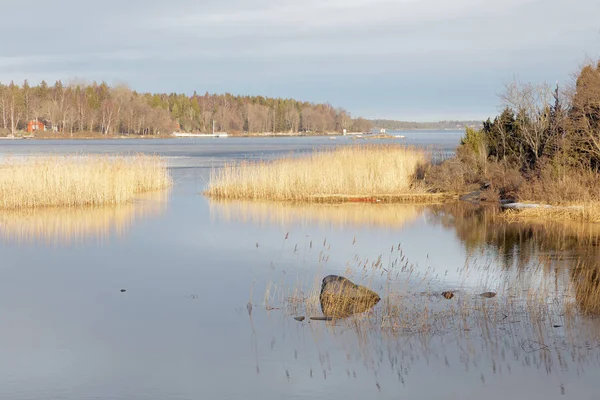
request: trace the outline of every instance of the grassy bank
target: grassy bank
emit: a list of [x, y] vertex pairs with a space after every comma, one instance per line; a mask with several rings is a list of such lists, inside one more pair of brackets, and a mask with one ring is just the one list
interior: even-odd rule
[[301, 156], [290, 156], [273, 161], [263, 162], [246, 162], [231, 164], [212, 172], [206, 195], [222, 199], [282, 200], [289, 201], [326, 202], [361, 201], [368, 202], [419, 201], [429, 196], [417, 179], [424, 166], [429, 162], [427, 152], [418, 149], [399, 145], [364, 145], [337, 147]]
[[172, 184], [165, 161], [159, 157], [144, 155], [110, 157], [101, 155], [69, 155], [16, 158], [5, 158], [0, 161], [0, 209], [26, 209], [57, 206], [72, 207], [121, 204], [131, 201], [137, 194], [166, 188]]
[[566, 221], [576, 221], [594, 223], [600, 223], [600, 203], [588, 203], [584, 204], [579, 204], [575, 206], [562, 206], [529, 208], [514, 210], [508, 210], [501, 214], [506, 221], [512, 221], [536, 219], [546, 219]]

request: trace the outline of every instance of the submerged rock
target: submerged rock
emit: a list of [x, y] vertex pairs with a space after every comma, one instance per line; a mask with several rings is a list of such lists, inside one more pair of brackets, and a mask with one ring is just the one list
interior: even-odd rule
[[335, 275], [329, 275], [323, 279], [320, 296], [321, 309], [325, 317], [338, 318], [345, 318], [351, 315], [367, 311], [374, 307], [380, 300], [379, 295], [366, 287], [357, 285], [343, 277]]
[[303, 316], [297, 316], [293, 318], [296, 319], [294, 320], [301, 322], [305, 320], [305, 317]]
[[446, 292], [442, 292], [441, 294], [444, 298], [448, 299], [452, 299], [454, 297], [454, 293], [450, 291], [444, 291]]
[[465, 194], [462, 195], [458, 198], [462, 201], [464, 201], [472, 203], [479, 203], [481, 200], [482, 192], [483, 194], [482, 190], [475, 190], [475, 191]]
[[485, 292], [478, 295], [481, 297], [488, 298], [492, 298], [496, 296], [496, 293], [492, 292]]

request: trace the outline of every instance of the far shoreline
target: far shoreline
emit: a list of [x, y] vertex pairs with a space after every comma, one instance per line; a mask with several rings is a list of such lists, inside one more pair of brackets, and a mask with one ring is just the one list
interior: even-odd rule
[[[355, 132], [344, 134], [340, 132], [329, 132], [320, 134], [300, 133], [289, 133], [285, 132], [275, 133], [259, 133], [229, 134], [220, 136], [203, 133], [199, 134], [191, 134], [179, 137], [173, 134], [165, 135], [125, 135], [121, 134], [117, 135], [112, 134], [106, 135], [94, 132], [77, 132], [65, 134], [46, 134], [38, 135], [0, 136], [0, 141], [8, 140], [118, 140], [137, 139], [141, 140], [158, 139], [216, 139], [239, 138], [274, 138], [297, 137], [347, 137], [351, 138], [356, 137], [367, 137], [380, 138], [381, 132], [369, 132], [359, 133]], [[399, 129], [387, 131], [390, 132], [463, 132], [459, 129]], [[395, 138], [393, 135], [388, 135], [390, 139]]]

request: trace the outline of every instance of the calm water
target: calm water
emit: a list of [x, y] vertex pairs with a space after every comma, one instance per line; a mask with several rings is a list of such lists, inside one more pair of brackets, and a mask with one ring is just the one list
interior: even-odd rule
[[[415, 399], [548, 398], [599, 399], [600, 350], [595, 319], [579, 318], [577, 332], [566, 329], [561, 312], [546, 315], [538, 327], [527, 324], [518, 311], [506, 317], [497, 314], [509, 297], [525, 298], [530, 285], [551, 277], [552, 292], [565, 291], [572, 279], [570, 268], [578, 259], [590, 264], [597, 263], [599, 227], [551, 224], [509, 224], [494, 218], [498, 210], [465, 206], [369, 205], [309, 206], [236, 202], [212, 202], [201, 195], [211, 169], [231, 160], [272, 158], [284, 153], [354, 142], [346, 138], [226, 139], [143, 141], [23, 141], [0, 144], [1, 154], [32, 155], [43, 153], [99, 152], [114, 153], [141, 152], [161, 154], [169, 159], [176, 184], [168, 193], [145, 196], [135, 204], [114, 208], [73, 212], [51, 210], [19, 215], [0, 213], [0, 399], [216, 399], [347, 398]], [[357, 281], [368, 280], [384, 299], [373, 311], [381, 310], [386, 298], [384, 271], [372, 267], [379, 264], [388, 271], [410, 262], [410, 275], [397, 280], [399, 290], [406, 290], [406, 304], [418, 313], [423, 303], [439, 314], [456, 303], [490, 308], [491, 328], [469, 318], [470, 328], [457, 332], [446, 322], [424, 333], [409, 327], [388, 336], [375, 327], [355, 329], [349, 323], [297, 322], [292, 317], [301, 311], [290, 309], [289, 303], [329, 273], [348, 274]], [[406, 132], [403, 141], [449, 153], [458, 143], [461, 132]], [[499, 292], [495, 299], [471, 300], [476, 293], [491, 290]], [[457, 297], [449, 302], [435, 293], [455, 289]]]

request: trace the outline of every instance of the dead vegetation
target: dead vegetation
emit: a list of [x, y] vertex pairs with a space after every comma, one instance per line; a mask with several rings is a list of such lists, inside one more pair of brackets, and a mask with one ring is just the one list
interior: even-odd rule
[[245, 162], [228, 165], [212, 172], [206, 195], [218, 199], [239, 199], [329, 203], [351, 201], [377, 202], [422, 201], [430, 197], [419, 178], [428, 162], [428, 154], [423, 150], [400, 145], [356, 145], [336, 147], [332, 149], [315, 151], [308, 155], [292, 156], [272, 161], [260, 162]]
[[11, 210], [33, 209], [43, 207], [80, 207], [123, 204], [132, 201], [137, 195], [166, 188], [171, 185], [171, 178], [164, 160], [156, 156], [139, 154], [130, 156], [84, 155], [9, 157], [0, 159], [0, 209]]

